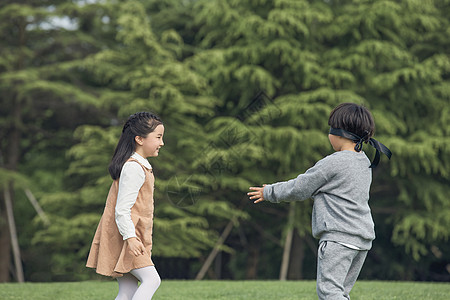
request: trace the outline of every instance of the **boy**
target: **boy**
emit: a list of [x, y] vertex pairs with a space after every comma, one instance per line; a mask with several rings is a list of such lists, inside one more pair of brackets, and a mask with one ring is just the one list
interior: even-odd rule
[[[350, 299], [349, 294], [359, 274], [365, 259], [375, 237], [374, 226], [369, 205], [369, 192], [372, 179], [372, 168], [377, 165], [380, 157], [380, 151], [390, 158], [391, 152], [383, 145], [372, 138], [375, 126], [372, 115], [365, 107], [352, 103], [342, 103], [331, 112], [328, 123], [331, 127], [329, 137], [330, 143], [336, 152], [322, 159], [304, 173], [294, 179], [260, 187], [249, 187], [254, 192], [249, 192], [250, 199], [257, 203], [265, 200], [277, 203], [281, 201], [300, 201], [310, 198], [314, 199], [312, 218], [312, 233], [319, 241], [317, 273], [317, 292], [320, 299]], [[362, 149], [363, 142], [368, 143], [377, 149], [375, 158], [372, 165]]]

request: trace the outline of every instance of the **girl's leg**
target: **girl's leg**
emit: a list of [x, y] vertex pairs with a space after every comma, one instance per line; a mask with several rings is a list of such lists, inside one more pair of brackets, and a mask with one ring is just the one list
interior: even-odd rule
[[147, 300], [151, 299], [154, 293], [155, 293], [161, 282], [161, 279], [154, 266], [150, 266], [142, 268], [131, 270], [131, 274], [135, 276], [141, 283], [139, 287], [133, 296], [132, 300]]
[[133, 296], [138, 288], [138, 280], [132, 275], [128, 273], [127, 273], [117, 279], [119, 286], [119, 291], [117, 296], [114, 300], [132, 300]]

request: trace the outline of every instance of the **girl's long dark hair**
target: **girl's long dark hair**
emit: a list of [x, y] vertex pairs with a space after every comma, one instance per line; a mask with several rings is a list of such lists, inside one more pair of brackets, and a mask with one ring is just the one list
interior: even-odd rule
[[124, 164], [130, 157], [136, 149], [135, 137], [140, 136], [144, 138], [150, 133], [154, 131], [157, 126], [163, 124], [162, 120], [155, 114], [148, 112], [139, 112], [130, 116], [124, 125], [121, 135], [108, 168], [111, 176], [113, 180], [117, 180], [120, 176], [121, 171]]

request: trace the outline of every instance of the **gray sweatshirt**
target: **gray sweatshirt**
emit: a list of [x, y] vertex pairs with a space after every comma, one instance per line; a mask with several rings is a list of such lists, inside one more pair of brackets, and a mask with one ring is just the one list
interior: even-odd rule
[[271, 202], [292, 201], [301, 201], [312, 197], [314, 201], [312, 216], [312, 230], [313, 236], [321, 241], [331, 241], [350, 244], [369, 251], [375, 238], [374, 226], [369, 205], [369, 192], [372, 179], [372, 169], [369, 168], [370, 162], [364, 152], [344, 151], [337, 152], [322, 159], [304, 173], [294, 179], [265, 186], [264, 191], [264, 199]]

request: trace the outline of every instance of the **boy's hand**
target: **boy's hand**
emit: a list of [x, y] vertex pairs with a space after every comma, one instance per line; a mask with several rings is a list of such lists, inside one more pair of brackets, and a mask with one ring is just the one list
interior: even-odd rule
[[254, 203], [258, 203], [263, 201], [265, 200], [264, 197], [263, 193], [265, 184], [264, 183], [263, 187], [251, 187], [248, 189], [255, 191], [253, 192], [248, 192], [247, 195], [248, 195], [250, 200], [254, 200]]
[[141, 241], [140, 241], [135, 237], [133, 237], [126, 240], [126, 241], [128, 244], [129, 249], [131, 253], [132, 253], [136, 256], [138, 256], [145, 253], [145, 248]]

